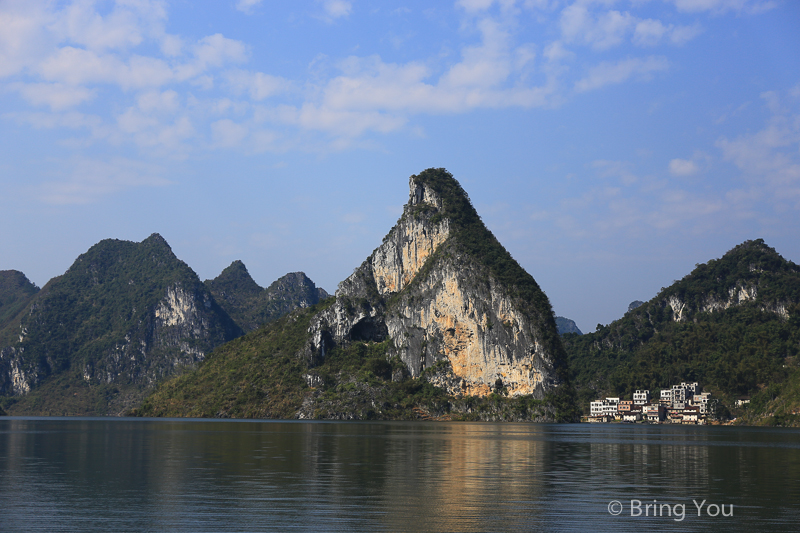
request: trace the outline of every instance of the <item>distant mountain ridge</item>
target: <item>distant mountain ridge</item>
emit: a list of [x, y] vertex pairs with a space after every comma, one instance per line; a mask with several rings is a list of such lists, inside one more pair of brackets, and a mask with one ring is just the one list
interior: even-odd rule
[[555, 319], [559, 335], [562, 335], [568, 333], [575, 333], [581, 335], [582, 333], [575, 322], [572, 320], [564, 317], [556, 316]]
[[0, 330], [10, 320], [20, 312], [20, 311], [27, 303], [39, 290], [37, 286], [28, 280], [26, 276], [21, 272], [13, 270], [0, 271]]
[[214, 279], [205, 281], [206, 286], [220, 304], [246, 333], [274, 320], [299, 307], [310, 307], [329, 296], [325, 290], [317, 287], [303, 272], [289, 273], [275, 281], [266, 289], [261, 287], [253, 280], [243, 262], [237, 259]]

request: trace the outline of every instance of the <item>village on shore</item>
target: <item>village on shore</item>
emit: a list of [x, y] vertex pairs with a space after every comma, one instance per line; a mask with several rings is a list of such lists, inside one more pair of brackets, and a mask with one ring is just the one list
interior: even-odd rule
[[703, 392], [697, 383], [682, 383], [660, 391], [660, 398], [656, 400], [652, 398], [649, 390], [636, 390], [632, 400], [622, 400], [618, 397], [609, 397], [590, 402], [590, 415], [584, 418], [585, 422], [604, 423], [618, 421], [636, 423], [704, 424], [715, 419], [716, 400], [711, 400], [711, 392]]

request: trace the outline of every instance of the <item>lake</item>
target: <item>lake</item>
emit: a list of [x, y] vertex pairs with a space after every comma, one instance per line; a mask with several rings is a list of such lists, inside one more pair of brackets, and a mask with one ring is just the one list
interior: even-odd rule
[[81, 418], [6, 418], [0, 418], [0, 531], [128, 531], [241, 532], [287, 530], [348, 531], [654, 531], [797, 532], [800, 518], [800, 431], [789, 429], [683, 426], [406, 422], [320, 422]]

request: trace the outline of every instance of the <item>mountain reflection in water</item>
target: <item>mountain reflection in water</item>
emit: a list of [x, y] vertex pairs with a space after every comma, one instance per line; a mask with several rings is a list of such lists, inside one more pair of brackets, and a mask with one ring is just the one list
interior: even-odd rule
[[[762, 531], [795, 531], [800, 514], [800, 431], [758, 428], [466, 423], [373, 423], [195, 420], [0, 418], [0, 531], [265, 531], [289, 529], [395, 531], [635, 531]], [[694, 501], [733, 507], [733, 517], [698, 515]], [[632, 516], [631, 501], [641, 501], [642, 516]], [[652, 503], [662, 514], [644, 516], [645, 505]], [[665, 503], [672, 511], [684, 506], [684, 518], [666, 514]], [[619, 517], [608, 513], [613, 500], [621, 502]]]

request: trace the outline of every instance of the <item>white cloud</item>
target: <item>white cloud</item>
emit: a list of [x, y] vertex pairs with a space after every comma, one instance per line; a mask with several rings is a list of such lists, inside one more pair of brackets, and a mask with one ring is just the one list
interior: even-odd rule
[[508, 33], [494, 21], [485, 20], [477, 24], [482, 36], [481, 44], [463, 48], [461, 61], [452, 65], [436, 80], [431, 69], [422, 63], [413, 62], [402, 64], [385, 63], [377, 56], [366, 58], [351, 57], [339, 65], [343, 75], [331, 79], [322, 90], [322, 101], [307, 108], [324, 112], [329, 119], [336, 116], [351, 119], [350, 112], [369, 112], [359, 124], [380, 124], [381, 128], [394, 128], [406, 121], [400, 115], [386, 116], [381, 121], [375, 113], [450, 113], [485, 107], [530, 107], [546, 105], [548, 97], [553, 90], [552, 84], [533, 88], [517, 82], [528, 67], [533, 55], [528, 44], [512, 49]]
[[633, 43], [639, 46], [654, 46], [660, 43], [662, 38], [671, 28], [665, 25], [660, 21], [652, 19], [638, 21], [634, 30]]
[[55, 111], [60, 111], [80, 104], [90, 100], [95, 97], [96, 91], [82, 87], [66, 85], [59, 83], [32, 83], [26, 84], [18, 83], [11, 86], [18, 90], [25, 100], [35, 106], [46, 105]]
[[669, 165], [669, 170], [672, 175], [683, 177], [690, 176], [696, 174], [699, 170], [697, 165], [693, 160], [677, 159], [678, 158], [670, 160]]
[[442, 78], [442, 84], [451, 87], [493, 87], [505, 81], [511, 73], [511, 58], [509, 52], [510, 46], [509, 41], [510, 36], [495, 22], [487, 19], [478, 23], [483, 37], [481, 45], [466, 47], [462, 50], [462, 61], [451, 68]]
[[155, 166], [123, 158], [117, 158], [106, 161], [102, 161], [79, 157], [63, 163], [69, 174], [62, 179], [45, 183], [39, 188], [38, 195], [41, 201], [51, 204], [86, 204], [98, 201], [104, 197], [133, 188], [144, 187], [161, 187], [171, 183], [162, 176], [164, 170]]
[[577, 3], [567, 6], [561, 13], [560, 25], [564, 40], [569, 43], [576, 42], [590, 45], [594, 48], [600, 50], [607, 49], [622, 43], [627, 33], [636, 23], [636, 19], [627, 12], [621, 12], [613, 10], [596, 15], [585, 5]]
[[179, 110], [180, 106], [180, 98], [177, 92], [173, 90], [168, 90], [163, 92], [155, 91], [151, 91], [140, 94], [137, 98], [138, 108], [145, 112], [154, 112], [173, 113]]
[[[494, 4], [499, 4], [504, 11], [507, 11], [515, 7], [517, 0], [457, 0], [456, 5], [468, 13], [475, 14], [489, 10]], [[536, 7], [532, 4], [532, 0], [528, 0], [524, 3], [527, 8]]]
[[742, 171], [743, 175], [751, 184], [771, 193], [776, 201], [781, 202], [787, 200], [794, 203], [796, 209], [800, 209], [800, 112], [784, 109], [781, 105], [779, 95], [773, 92], [766, 92], [761, 95], [772, 114], [765, 127], [756, 133], [743, 135], [730, 140], [726, 137], [720, 138], [716, 144], [722, 151], [724, 159], [732, 162]]
[[235, 123], [229, 119], [222, 119], [211, 124], [213, 145], [218, 148], [228, 148], [240, 146], [242, 142], [248, 134], [248, 128], [243, 125]]
[[159, 59], [142, 56], [132, 56], [126, 63], [113, 54], [99, 54], [88, 50], [68, 46], [60, 49], [41, 63], [39, 70], [42, 77], [49, 81], [60, 82], [72, 85], [81, 85], [99, 83], [117, 85], [124, 90], [132, 88], [158, 87], [172, 80], [176, 76], [167, 63]]
[[[12, 28], [0, 35], [0, 75], [15, 76], [8, 85], [32, 104], [61, 112], [90, 101], [94, 107], [107, 107], [92, 119], [92, 139], [105, 138], [114, 143], [131, 141], [140, 146], [187, 150], [189, 138], [202, 146], [240, 146], [242, 142], [275, 147], [281, 134], [284, 138], [307, 131], [322, 132], [349, 141], [370, 131], [384, 133], [408, 127], [409, 132], [420, 131], [411, 118], [420, 114], [465, 113], [476, 109], [557, 106], [565, 100], [570, 85], [579, 93], [632, 80], [645, 80], [670, 67], [666, 57], [654, 56], [601, 62], [583, 73], [568, 62], [578, 56], [567, 48], [586, 44], [599, 53], [629, 40], [640, 46], [684, 43], [700, 32], [700, 27], [668, 24], [654, 18], [642, 19], [618, 8], [620, 2], [579, 0], [568, 5], [547, 0], [457, 0], [462, 35], [478, 34], [480, 39], [461, 43], [449, 51], [403, 62], [387, 62], [379, 55], [351, 57], [338, 61], [318, 60], [329, 68], [314, 70], [307, 79], [290, 80], [274, 73], [249, 71], [245, 65], [251, 54], [246, 43], [217, 34], [191, 40], [166, 33], [167, 12], [163, 2], [155, 0], [122, 0], [102, 7], [89, 0], [63, 3], [41, 3], [35, 10], [18, 1], [0, 4], [0, 21]], [[520, 42], [522, 16], [533, 16], [539, 22], [549, 17], [557, 26], [552, 41]], [[317, 8], [329, 22], [352, 15], [354, 1], [316, 0]], [[261, 3], [257, 0], [238, 0], [235, 8], [248, 12]], [[62, 115], [49, 121], [52, 127], [66, 127]], [[237, 140], [237, 127], [249, 129], [247, 135]], [[42, 125], [49, 122], [32, 115], [26, 119]]]
[[463, 9], [468, 12], [475, 12], [484, 11], [490, 8], [494, 2], [494, 0], [457, 0], [456, 4]]
[[623, 185], [629, 186], [637, 182], [638, 178], [631, 170], [632, 165], [629, 162], [619, 161], [597, 160], [592, 163], [592, 167], [601, 169], [600, 177], [614, 177], [619, 179]]
[[247, 14], [252, 14], [253, 8], [261, 4], [262, 0], [239, 0], [236, 5], [236, 9]]
[[250, 98], [256, 101], [260, 101], [273, 96], [283, 93], [289, 89], [292, 84], [284, 78], [267, 74], [260, 72], [251, 72], [237, 69], [226, 72], [225, 76], [227, 81], [236, 94], [240, 94], [245, 93], [249, 94]]
[[691, 26], [679, 26], [672, 28], [669, 34], [669, 40], [674, 44], [680, 46], [695, 38], [703, 32], [703, 27], [698, 23], [696, 23]]
[[340, 18], [349, 16], [352, 10], [352, 2], [347, 0], [322, 0], [322, 6], [324, 14], [322, 18], [328, 22], [332, 22]]
[[632, 58], [615, 63], [603, 62], [589, 70], [588, 76], [578, 81], [575, 86], [576, 92], [583, 92], [600, 88], [608, 85], [622, 83], [633, 77], [644, 80], [649, 80], [653, 73], [669, 69], [669, 63], [666, 58], [658, 56], [650, 56], [644, 59], [638, 58]]
[[110, 139], [113, 135], [112, 128], [105, 124], [102, 118], [96, 115], [86, 114], [73, 111], [51, 113], [33, 112], [19, 112], [5, 114], [3, 118], [14, 120], [20, 123], [27, 124], [36, 129], [49, 129], [64, 128], [74, 130], [88, 130], [91, 140]]
[[21, 72], [34, 63], [49, 50], [53, 43], [54, 38], [46, 29], [52, 22], [54, 15], [46, 10], [44, 5], [33, 2], [8, 0], [0, 3], [0, 41], [0, 77], [10, 76]]
[[718, 15], [729, 11], [752, 13], [760, 13], [777, 7], [778, 3], [773, 0], [672, 0], [678, 11], [694, 13], [708, 11]]

